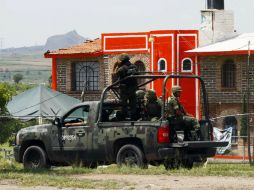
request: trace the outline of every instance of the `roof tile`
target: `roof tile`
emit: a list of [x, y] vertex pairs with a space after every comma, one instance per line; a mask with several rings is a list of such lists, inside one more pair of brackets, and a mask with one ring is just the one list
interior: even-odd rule
[[49, 55], [70, 54], [87, 54], [96, 53], [102, 51], [101, 43], [101, 39], [98, 38], [94, 40], [87, 40], [81, 44], [76, 45], [69, 48], [62, 48], [55, 51], [50, 52], [48, 53]]

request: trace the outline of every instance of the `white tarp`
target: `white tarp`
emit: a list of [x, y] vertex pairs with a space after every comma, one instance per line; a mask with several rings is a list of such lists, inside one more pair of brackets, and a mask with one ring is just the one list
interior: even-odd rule
[[38, 86], [17, 95], [7, 104], [7, 108], [10, 114], [21, 119], [28, 120], [35, 118], [41, 117], [46, 118], [51, 118], [55, 116], [59, 116], [66, 112], [67, 111], [74, 105], [81, 102], [77, 99], [53, 90], [45, 87], [42, 85]]
[[220, 142], [229, 142], [227, 146], [225, 147], [218, 147], [217, 150], [217, 154], [223, 154], [227, 152], [225, 151], [230, 151], [231, 149], [231, 145], [232, 131], [232, 127], [226, 128], [228, 129], [222, 129], [224, 130], [217, 128], [215, 128], [214, 126], [213, 131], [214, 140]]
[[201, 47], [187, 51], [185, 52], [192, 53], [202, 53], [219, 52], [223, 52], [242, 51], [248, 51], [248, 43], [250, 40], [250, 50], [254, 50], [254, 33], [245, 33], [231, 39], [215, 43], [207, 46]]

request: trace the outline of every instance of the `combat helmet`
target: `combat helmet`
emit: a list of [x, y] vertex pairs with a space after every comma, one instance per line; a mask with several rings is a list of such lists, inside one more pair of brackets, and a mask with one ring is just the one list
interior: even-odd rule
[[123, 61], [129, 61], [130, 59], [130, 57], [125, 53], [124, 53], [119, 56], [119, 60], [122, 62]]
[[145, 91], [143, 90], [138, 90], [137, 89], [136, 94], [137, 99], [144, 99], [145, 95]]
[[157, 96], [155, 91], [150, 89], [150, 90], [147, 91], [145, 95], [146, 99], [149, 101], [153, 101], [157, 100]]
[[181, 92], [182, 90], [181, 86], [175, 85], [177, 86], [173, 86], [172, 89], [171, 89], [173, 94], [175, 94], [177, 92]]

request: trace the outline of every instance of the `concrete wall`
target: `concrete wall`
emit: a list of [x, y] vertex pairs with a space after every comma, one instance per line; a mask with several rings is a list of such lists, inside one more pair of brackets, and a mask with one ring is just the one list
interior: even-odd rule
[[[243, 94], [246, 93], [247, 87], [247, 78], [246, 80], [247, 75], [246, 71], [247, 61], [247, 55], [232, 55], [230, 56], [211, 56], [201, 57], [200, 60], [201, 77], [204, 79], [209, 99], [208, 97], [210, 111], [210, 115], [212, 118], [217, 117], [231, 115], [239, 114], [242, 112], [242, 108]], [[230, 89], [222, 88], [221, 83], [222, 74], [221, 73], [223, 63], [229, 59], [233, 60], [236, 66], [236, 88]], [[250, 112], [254, 112], [254, 67], [254, 57], [250, 59], [250, 66], [249, 71], [250, 83]], [[223, 118], [216, 120], [216, 126], [222, 128]], [[238, 130], [240, 130], [240, 116], [237, 116], [238, 124]]]
[[214, 9], [210, 10], [202, 10], [201, 13], [201, 24], [199, 34], [199, 45], [200, 47], [213, 43], [231, 38], [237, 35], [235, 31], [234, 22], [234, 13], [233, 11], [225, 10], [217, 10]]

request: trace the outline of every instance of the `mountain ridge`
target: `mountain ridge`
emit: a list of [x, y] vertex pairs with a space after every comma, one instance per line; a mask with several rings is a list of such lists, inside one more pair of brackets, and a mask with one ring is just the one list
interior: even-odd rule
[[54, 51], [61, 48], [68, 48], [75, 45], [79, 44], [87, 40], [89, 38], [86, 38], [80, 35], [75, 31], [77, 30], [73, 30], [64, 34], [60, 34], [51, 36], [47, 38], [45, 45], [30, 46], [26, 47], [27, 46], [15, 48], [10, 48], [2, 49], [0, 52], [1, 54], [10, 55], [16, 54], [20, 55], [24, 55], [43, 54], [47, 51]]

